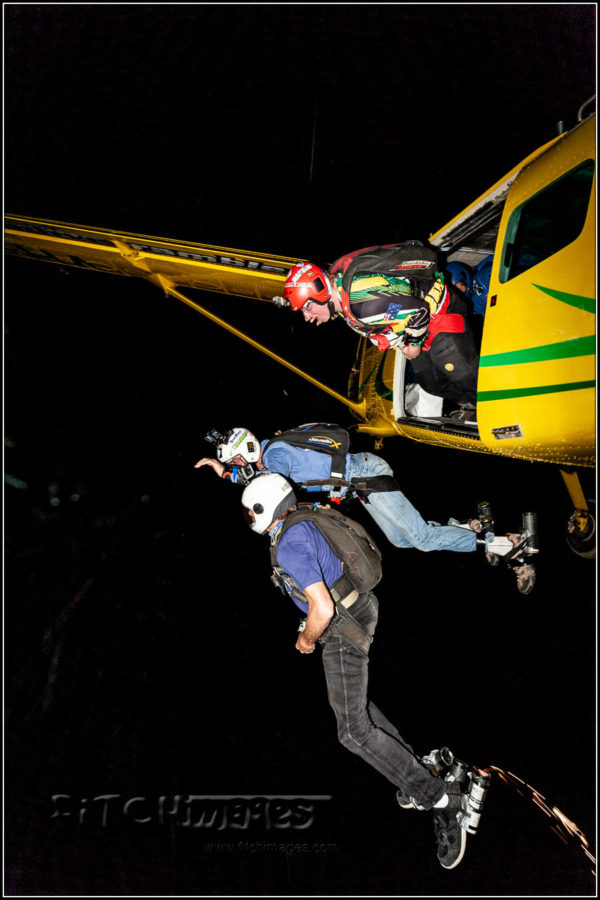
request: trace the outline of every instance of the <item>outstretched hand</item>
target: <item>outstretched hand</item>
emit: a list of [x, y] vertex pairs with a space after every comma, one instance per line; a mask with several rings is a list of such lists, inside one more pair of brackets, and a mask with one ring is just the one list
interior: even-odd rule
[[225, 466], [217, 460], [213, 458], [208, 458], [206, 457], [199, 460], [195, 463], [194, 468], [200, 468], [204, 466], [208, 466], [212, 467], [215, 472], [221, 479]]

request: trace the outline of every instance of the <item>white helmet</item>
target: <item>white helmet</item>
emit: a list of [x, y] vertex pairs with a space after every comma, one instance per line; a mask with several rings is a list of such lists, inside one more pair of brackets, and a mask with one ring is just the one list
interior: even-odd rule
[[263, 474], [256, 476], [245, 489], [242, 495], [242, 503], [245, 509], [251, 529], [260, 534], [264, 534], [271, 524], [285, 512], [296, 504], [296, 497], [290, 483], [281, 475], [274, 473], [270, 474]]
[[260, 443], [256, 437], [245, 428], [237, 427], [230, 430], [225, 436], [225, 443], [221, 443], [217, 445], [217, 457], [220, 462], [227, 463], [236, 456], [240, 455], [244, 457], [248, 463], [254, 463], [258, 461], [260, 457]]

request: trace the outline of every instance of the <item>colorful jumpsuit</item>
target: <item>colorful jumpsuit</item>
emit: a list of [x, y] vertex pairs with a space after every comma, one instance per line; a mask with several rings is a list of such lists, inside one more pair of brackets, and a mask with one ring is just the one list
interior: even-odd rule
[[[457, 290], [446, 285], [442, 277], [422, 283], [423, 300], [414, 296], [408, 279], [375, 274], [357, 276], [353, 279], [348, 296], [348, 304], [342, 303], [344, 317], [352, 329], [365, 336], [382, 351], [408, 344], [421, 347], [423, 351], [410, 362], [417, 381], [428, 393], [448, 399], [459, 405], [476, 404], [477, 375], [479, 359], [473, 338], [466, 321], [467, 308], [463, 298]], [[341, 296], [342, 274], [334, 276]]]

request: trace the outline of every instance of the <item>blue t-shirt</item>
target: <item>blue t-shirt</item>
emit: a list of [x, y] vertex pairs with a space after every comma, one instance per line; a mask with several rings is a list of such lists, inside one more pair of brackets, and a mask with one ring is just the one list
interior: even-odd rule
[[[313, 523], [308, 521], [301, 521], [289, 527], [281, 538], [277, 550], [277, 562], [294, 581], [298, 588], [303, 591], [306, 587], [322, 581], [330, 588], [343, 574], [341, 561], [335, 555], [327, 542]], [[308, 613], [308, 604], [292, 597], [295, 603], [304, 613]]]
[[[279, 474], [299, 484], [307, 481], [327, 479], [331, 474], [331, 457], [326, 453], [294, 447], [282, 441], [275, 441], [263, 455], [263, 464], [269, 472]], [[348, 481], [350, 463], [350, 454], [347, 454], [345, 476]], [[326, 489], [327, 485], [320, 487], [306, 488], [310, 491], [321, 491]], [[260, 443], [263, 451], [268, 441], [264, 440]]]

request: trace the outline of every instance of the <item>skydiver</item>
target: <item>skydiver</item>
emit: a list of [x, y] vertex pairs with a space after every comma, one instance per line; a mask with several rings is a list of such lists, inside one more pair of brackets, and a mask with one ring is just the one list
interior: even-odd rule
[[489, 289], [493, 258], [493, 253], [482, 260], [475, 268], [473, 283], [472, 297], [474, 313], [479, 316], [485, 316]]
[[445, 274], [448, 275], [451, 282], [456, 288], [464, 293], [467, 298], [471, 298], [473, 287], [473, 272], [471, 266], [461, 262], [453, 261], [446, 264], [445, 269]]
[[[478, 282], [476, 274], [479, 269], [479, 265], [474, 271], [468, 264], [457, 261], [447, 263], [444, 270], [452, 285], [463, 293], [469, 304], [469, 322], [476, 346], [481, 347], [483, 328], [483, 318], [485, 314], [487, 295], [487, 289], [484, 298], [480, 297], [483, 292], [481, 286]], [[484, 262], [489, 262], [489, 269], [491, 272], [491, 261], [494, 256], [488, 256]], [[489, 272], [487, 282], [489, 287]]]
[[518, 590], [523, 594], [530, 594], [535, 582], [535, 568], [520, 555], [523, 543], [522, 534], [512, 533], [504, 537], [492, 535], [493, 542], [483, 536], [481, 520], [473, 517], [463, 524], [452, 518], [447, 525], [425, 520], [402, 491], [388, 462], [373, 453], [347, 453], [341, 465], [341, 479], [343, 483], [338, 489], [326, 480], [332, 478], [332, 457], [324, 447], [311, 442], [307, 425], [292, 431], [306, 434], [306, 447], [293, 445], [283, 435], [261, 441], [246, 428], [233, 428], [225, 435], [216, 436], [212, 442], [217, 443], [217, 459], [205, 457], [195, 462], [195, 468], [210, 466], [219, 477], [245, 486], [256, 472], [278, 473], [299, 486], [318, 480], [321, 484], [307, 486], [308, 491], [326, 491], [333, 500], [357, 496], [391, 543], [398, 548], [415, 548], [422, 551], [447, 550], [458, 552], [473, 552], [482, 545], [490, 565], [498, 565], [502, 556], [515, 558], [509, 564], [515, 573]]
[[[468, 310], [461, 292], [446, 284], [444, 273], [433, 264], [429, 272], [424, 266], [416, 266], [407, 277], [358, 268], [348, 285], [343, 277], [346, 270], [361, 258], [370, 259], [379, 248], [369, 248], [342, 256], [327, 271], [309, 262], [297, 264], [290, 270], [286, 279], [283, 298], [277, 298], [280, 305], [289, 305], [295, 311], [301, 311], [305, 320], [318, 326], [340, 315], [353, 330], [366, 337], [381, 351], [398, 348], [411, 363], [417, 381], [426, 392], [453, 401], [459, 407], [450, 413], [452, 417], [465, 421], [475, 419], [478, 364], [479, 358], [466, 317]], [[434, 253], [417, 241], [409, 241], [397, 246], [409, 248], [419, 264], [419, 256]], [[417, 274], [420, 267], [424, 274]]]
[[343, 746], [363, 759], [395, 786], [399, 805], [404, 809], [433, 810], [439, 863], [446, 869], [455, 868], [463, 858], [466, 845], [466, 832], [457, 815], [467, 806], [461, 784], [454, 780], [444, 780], [424, 763], [403, 739], [396, 728], [368, 698], [368, 655], [378, 619], [378, 601], [372, 590], [358, 591], [348, 577], [341, 559], [313, 521], [293, 521], [298, 512], [292, 486], [279, 474], [260, 474], [243, 491], [242, 500], [252, 531], [270, 536], [272, 563], [295, 603], [306, 616], [296, 641], [296, 649], [302, 654], [314, 653], [318, 641], [322, 646], [322, 658], [329, 702], [336, 717], [338, 739]]

